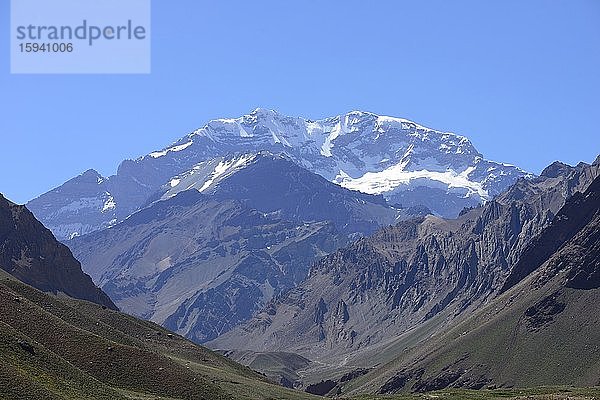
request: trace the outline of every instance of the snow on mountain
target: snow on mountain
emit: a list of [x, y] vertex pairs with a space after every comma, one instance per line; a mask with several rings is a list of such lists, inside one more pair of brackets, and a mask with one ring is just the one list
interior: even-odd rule
[[405, 171], [403, 163], [388, 168], [380, 172], [368, 172], [360, 178], [354, 179], [349, 176], [342, 170], [336, 178], [336, 182], [342, 186], [350, 189], [372, 194], [379, 194], [389, 192], [402, 185], [406, 185], [419, 180], [425, 181], [439, 182], [451, 189], [464, 189], [466, 197], [475, 196], [487, 199], [489, 195], [488, 191], [483, 188], [481, 183], [469, 180], [469, 174], [473, 171], [475, 167], [469, 167], [459, 174], [452, 170], [447, 170], [443, 172], [437, 172], [424, 169], [416, 171]]
[[149, 154], [150, 157], [157, 158], [161, 157], [165, 155], [169, 152], [175, 152], [182, 151], [194, 143], [190, 141], [184, 144], [171, 147], [164, 150], [163, 151], [153, 152]]
[[[247, 115], [233, 119], [219, 119], [212, 121], [160, 152], [152, 153], [152, 158], [159, 154], [166, 156], [165, 164], [176, 163], [181, 166], [181, 160], [201, 158], [210, 150], [215, 155], [224, 155], [231, 152], [266, 150], [285, 153], [300, 165], [342, 186], [372, 194], [383, 194], [388, 200], [410, 206], [423, 204], [442, 216], [455, 216], [463, 207], [476, 205], [495, 196], [520, 177], [529, 175], [524, 171], [511, 165], [485, 160], [466, 137], [425, 127], [409, 120], [354, 110], [346, 114], [317, 121], [285, 116], [271, 110], [257, 109]], [[146, 158], [135, 161], [143, 164]]]
[[60, 239], [71, 238], [114, 225], [118, 220], [115, 212], [117, 205], [108, 185], [107, 180], [101, 177], [99, 173], [93, 170], [89, 170], [68, 181], [60, 187], [40, 196], [37, 201], [30, 202], [29, 205], [33, 204], [35, 216]]
[[[476, 205], [495, 196], [519, 178], [530, 175], [517, 167], [484, 159], [467, 138], [456, 134], [434, 130], [405, 119], [378, 115], [373, 113], [358, 111], [315, 121], [299, 117], [285, 116], [275, 111], [260, 108], [238, 118], [213, 120], [169, 146], [134, 160], [125, 160], [119, 167], [117, 174], [108, 178], [99, 177], [112, 199], [108, 204], [106, 200], [74, 219], [81, 224], [97, 229], [108, 226], [113, 218], [103, 215], [102, 210], [109, 204], [111, 212], [120, 221], [146, 204], [166, 185], [172, 188], [171, 195], [184, 187], [204, 190], [231, 171], [244, 166], [244, 160], [226, 164], [223, 158], [236, 154], [259, 152], [283, 153], [297, 164], [344, 187], [372, 194], [381, 194], [389, 201], [406, 207], [424, 205], [439, 215], [450, 217], [457, 215], [462, 208]], [[67, 201], [54, 196], [51, 202], [46, 193], [28, 204], [34, 213], [61, 238], [67, 238], [71, 233], [80, 234], [85, 232], [68, 232], [54, 212]], [[86, 197], [85, 190], [78, 190], [70, 185], [68, 199], [74, 201]], [[197, 179], [205, 174], [206, 180]]]
[[229, 176], [250, 163], [258, 156], [258, 152], [229, 157], [219, 157], [198, 163], [192, 169], [172, 178], [167, 184], [163, 186], [166, 190], [160, 199], [166, 199], [174, 196], [178, 193], [186, 190], [195, 189], [200, 192], [204, 192], [215, 185], [223, 179]]

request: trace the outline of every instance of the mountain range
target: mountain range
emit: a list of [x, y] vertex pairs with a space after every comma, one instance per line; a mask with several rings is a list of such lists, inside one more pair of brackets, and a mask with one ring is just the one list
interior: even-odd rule
[[369, 195], [345, 189], [297, 166], [284, 156], [260, 153], [217, 161], [222, 165], [239, 166], [207, 184], [207, 178], [199, 170], [194, 176], [177, 178], [204, 188], [200, 191], [194, 188], [179, 192], [167, 187], [158, 200], [111, 228], [75, 238], [67, 242], [86, 270], [124, 311], [164, 325], [201, 343], [213, 339], [249, 318], [275, 296], [303, 281], [311, 264], [319, 258], [346, 244], [352, 236], [374, 232], [378, 228], [411, 216], [412, 211], [389, 206], [381, 196]]
[[[223, 372], [233, 381], [245, 380], [244, 386], [274, 393], [262, 377], [176, 335], [210, 347], [234, 361], [250, 366], [278, 383], [314, 394], [332, 396], [385, 395], [456, 388], [481, 389], [550, 385], [594, 385], [600, 382], [597, 304], [599, 281], [600, 157], [591, 164], [567, 165], [556, 161], [536, 176], [508, 164], [485, 160], [466, 137], [422, 127], [413, 121], [358, 111], [316, 121], [283, 115], [271, 110], [259, 109], [237, 119], [216, 119], [163, 149], [121, 164], [115, 176], [103, 177], [92, 169], [20, 207], [0, 197], [0, 266], [14, 277], [2, 282], [7, 295], [43, 305], [38, 320], [65, 323], [98, 335], [89, 325], [94, 318], [122, 332], [120, 326], [144, 326], [142, 334], [127, 327], [125, 334], [134, 336], [133, 350], [180, 360], [168, 367], [174, 371], [191, 361], [180, 353], [181, 346], [203, 354], [224, 369], [210, 373], [213, 384]], [[20, 322], [13, 312], [4, 323], [35, 340], [81, 371], [106, 384], [105, 390], [139, 390], [139, 386], [101, 374], [69, 355], [59, 354], [50, 338]], [[187, 377], [162, 391], [141, 374], [138, 381], [156, 395], [178, 398], [201, 396], [238, 396], [228, 383], [189, 387]], [[144, 344], [151, 330], [179, 340], [174, 347], [165, 342]], [[69, 310], [87, 304], [64, 296], [91, 301], [92, 320]], [[143, 323], [116, 310], [150, 321]], [[68, 330], [64, 340], [69, 341], [76, 331]], [[55, 313], [44, 304], [70, 313]], [[195, 371], [207, 366], [195, 361]], [[40, 294], [26, 284], [48, 293]]]
[[555, 385], [598, 386], [600, 375], [599, 320], [597, 310], [600, 293], [600, 178], [597, 177], [584, 192], [576, 192], [558, 212], [552, 222], [530, 243], [513, 269], [502, 294], [458, 324], [425, 342], [422, 347], [414, 346], [398, 355], [384, 366], [378, 367], [347, 387], [345, 392], [362, 392], [376, 385], [378, 393], [393, 393], [405, 390], [420, 391], [434, 390], [446, 387], [464, 387], [479, 388], [492, 385], [502, 386], [531, 387], [551, 384]]
[[[169, 147], [132, 161], [124, 161], [115, 176], [106, 178], [91, 170], [27, 204], [41, 220], [71, 247], [85, 269], [124, 311], [162, 324], [202, 343], [211, 340], [250, 318], [274, 297], [303, 281], [312, 262], [362, 235], [370, 235], [378, 229], [412, 217], [432, 213], [456, 213], [464, 206], [476, 206], [526, 173], [516, 167], [485, 161], [466, 138], [430, 129], [406, 120], [357, 111], [320, 121], [286, 117], [274, 111], [259, 109], [238, 119], [216, 119]], [[223, 225], [239, 231], [237, 236], [223, 234]], [[369, 181], [368, 188], [354, 184]], [[221, 245], [226, 236], [229, 246]], [[203, 221], [202, 229], [193, 228]]]
[[[581, 164], [575, 167], [555, 163], [547, 168], [536, 179], [521, 179], [506, 191], [483, 206], [468, 210], [456, 219], [445, 219], [432, 215], [401, 222], [362, 239], [323, 258], [312, 266], [306, 280], [270, 303], [250, 321], [208, 343], [212, 348], [249, 350], [257, 352], [286, 351], [302, 355], [314, 363], [302, 373], [309, 380], [338, 377], [345, 373], [370, 368], [403, 351], [390, 344], [407, 334], [413, 346], [445, 331], [490, 302], [499, 294], [536, 269], [538, 264], [531, 264], [531, 246], [541, 241], [548, 247], [548, 236], [557, 241], [546, 253], [552, 253], [569, 237], [549, 234], [539, 237], [561, 218], [560, 210], [568, 199], [585, 191], [600, 173], [600, 164]], [[577, 231], [578, 225], [570, 230]]]
[[381, 194], [392, 204], [398, 204], [403, 207], [424, 206], [440, 216], [455, 217], [465, 206], [474, 206], [497, 195], [520, 177], [531, 175], [517, 167], [484, 159], [466, 137], [427, 128], [406, 119], [381, 116], [372, 113], [357, 111], [316, 121], [297, 117], [288, 117], [271, 110], [258, 109], [239, 118], [214, 120], [167, 147], [136, 159], [122, 161], [115, 176], [104, 177], [92, 169], [29, 202], [27, 206], [61, 241], [115, 225], [143, 207], [160, 192], [172, 186], [177, 191], [188, 189], [192, 183], [183, 178], [201, 174], [214, 180], [236, 165], [222, 164], [222, 157], [264, 151], [284, 154], [299, 166], [344, 187], [370, 194]]

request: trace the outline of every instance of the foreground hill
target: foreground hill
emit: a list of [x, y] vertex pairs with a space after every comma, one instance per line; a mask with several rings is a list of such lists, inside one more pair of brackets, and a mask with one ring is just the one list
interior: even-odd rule
[[159, 326], [92, 303], [46, 294], [18, 281], [0, 270], [0, 397], [4, 399], [148, 399], [162, 398], [175, 399], [309, 399], [310, 395], [290, 391], [270, 383], [262, 376], [164, 329]]
[[63, 293], [72, 297], [91, 301], [116, 310], [116, 307], [107, 295], [94, 285], [90, 277], [83, 272], [80, 264], [73, 256], [67, 246], [60, 243], [54, 238], [53, 234], [40, 223], [26, 207], [14, 204], [6, 199], [0, 193], [0, 268], [21, 280], [43, 291], [57, 293]]
[[516, 268], [532, 269], [530, 273], [514, 272], [523, 279], [512, 278], [506, 292], [471, 317], [439, 336], [431, 338], [348, 385], [344, 392], [376, 391], [380, 393], [392, 393], [405, 390], [424, 391], [452, 387], [518, 386], [561, 385], [594, 386], [600, 382], [600, 315], [598, 307], [600, 303], [600, 178], [596, 178], [585, 193], [577, 193], [567, 201], [552, 222], [525, 251]]

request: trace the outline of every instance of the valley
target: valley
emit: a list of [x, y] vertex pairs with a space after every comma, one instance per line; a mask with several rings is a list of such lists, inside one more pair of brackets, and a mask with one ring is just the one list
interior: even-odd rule
[[[465, 137], [429, 129], [407, 120], [356, 112], [315, 122], [258, 109], [239, 119], [215, 120], [167, 148], [121, 164], [117, 175], [106, 178], [90, 170], [20, 207], [3, 198], [0, 258], [3, 271], [4, 362], [24, 372], [4, 368], [4, 380], [21, 383], [10, 390], [32, 390], [41, 398], [144, 398], [144, 393], [172, 398], [310, 398], [314, 395], [341, 398], [504, 398], [587, 397], [594, 389], [572, 389], [597, 385], [600, 369], [597, 304], [600, 161], [571, 166], [556, 161], [536, 176], [515, 167], [484, 160]], [[166, 375], [158, 386], [140, 365], [156, 366], [156, 376]], [[81, 381], [80, 386], [62, 386], [63, 379]], [[91, 396], [96, 381], [103, 389]], [[61, 243], [33, 215], [49, 226]]]
[[[600, 400], [600, 138], [597, 115], [600, 108], [600, 1], [493, 0], [489, 1], [300, 1], [8, 0], [0, 3], [4, 32], [4, 65], [0, 78], [0, 400]], [[64, 43], [28, 43], [26, 27], [60, 27], [76, 33]], [[132, 37], [113, 35], [110, 28], [128, 26]], [[94, 29], [93, 39], [82, 33]]]

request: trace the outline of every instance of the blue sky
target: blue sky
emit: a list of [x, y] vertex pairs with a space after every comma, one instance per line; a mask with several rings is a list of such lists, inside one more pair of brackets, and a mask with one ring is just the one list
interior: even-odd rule
[[512, 163], [535, 173], [557, 158], [568, 163], [591, 162], [600, 151], [600, 0], [435, 1], [281, 0], [234, 1], [154, 0], [152, 6], [152, 73], [148, 75], [10, 75], [9, 70], [9, 1], [1, 0], [0, 9], [0, 71], [0, 133], [2, 150], [0, 160], [0, 191], [14, 201], [23, 203], [91, 167], [106, 175], [113, 174], [122, 159], [136, 157], [169, 144], [212, 118], [240, 116], [259, 106], [314, 119], [357, 109], [412, 119], [426, 126], [467, 135], [486, 158]]

